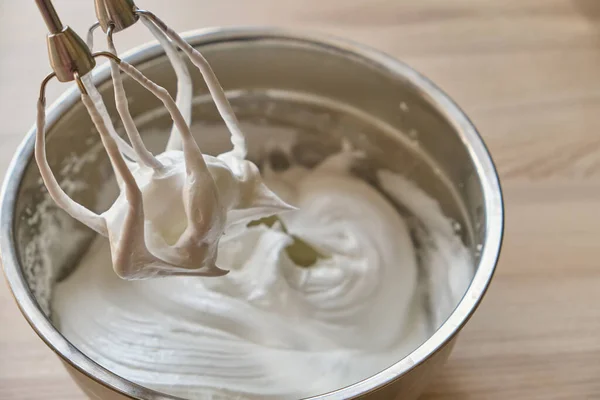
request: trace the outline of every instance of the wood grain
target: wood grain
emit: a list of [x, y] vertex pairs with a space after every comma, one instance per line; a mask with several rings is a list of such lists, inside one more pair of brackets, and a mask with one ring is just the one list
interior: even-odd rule
[[[600, 399], [600, 138], [600, 2], [596, 0], [310, 0], [184, 0], [171, 1], [139, 0], [139, 5], [153, 10], [179, 31], [219, 25], [280, 25], [328, 32], [360, 41], [399, 57], [434, 80], [462, 106], [478, 126], [496, 159], [505, 191], [507, 222], [504, 250], [496, 278], [481, 308], [466, 328], [446, 368], [424, 397], [428, 400], [457, 399], [533, 400], [538, 399]], [[33, 2], [0, 0], [0, 118], [4, 124], [0, 132], [0, 170], [3, 175], [13, 152], [33, 121], [38, 82], [48, 70], [44, 39], [45, 29]], [[33, 334], [12, 300], [5, 283], [0, 284], [0, 399], [76, 400], [84, 398], [48, 348]], [[93, 19], [92, 0], [54, 0], [65, 21], [81, 33]], [[119, 35], [117, 43], [122, 50], [150, 39], [138, 26]], [[52, 86], [51, 99], [65, 87]]]

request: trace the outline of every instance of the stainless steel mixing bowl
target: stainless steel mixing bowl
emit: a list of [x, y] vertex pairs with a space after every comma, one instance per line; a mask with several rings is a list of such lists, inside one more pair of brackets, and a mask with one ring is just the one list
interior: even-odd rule
[[[294, 130], [301, 139], [292, 152], [298, 161], [310, 165], [337, 149], [342, 137], [367, 151], [371, 163], [358, 172], [368, 178], [370, 169], [384, 166], [406, 175], [440, 202], [445, 213], [461, 224], [464, 241], [472, 250], [477, 265], [470, 287], [449, 318], [425, 343], [397, 363], [369, 378], [331, 393], [319, 395], [314, 399], [382, 398], [415, 399], [450, 354], [458, 333], [478, 306], [491, 280], [499, 255], [503, 230], [503, 206], [500, 187], [493, 163], [476, 129], [453, 101], [428, 80], [404, 64], [375, 50], [341, 40], [268, 29], [217, 29], [200, 31], [187, 35], [188, 40], [206, 55], [230, 96], [241, 119], [269, 131], [274, 126]], [[66, 340], [53, 325], [49, 307], [52, 283], [61, 279], [73, 269], [94, 235], [59, 211], [47, 197], [33, 159], [35, 130], [31, 130], [20, 146], [10, 166], [3, 188], [1, 203], [1, 255], [7, 279], [22, 313], [37, 333], [61, 359], [76, 381], [92, 399], [175, 399], [129, 382], [96, 364]], [[96, 210], [106, 206], [106, 201], [94, 189], [112, 175], [103, 151], [98, 152], [98, 139], [76, 91], [72, 89], [53, 105], [48, 114], [48, 159], [67, 190], [79, 201]], [[158, 45], [148, 45], [130, 52], [125, 58], [155, 81], [171, 90], [175, 89], [175, 77]], [[132, 111], [147, 138], [155, 134], [152, 129], [169, 127], [164, 112], [156, 111], [158, 102], [137, 85], [127, 81]], [[218, 125], [218, 119], [199, 75], [194, 71], [196, 102], [193, 119]], [[96, 80], [109, 103], [112, 98], [108, 70], [105, 65], [96, 72]], [[261, 143], [261, 128], [250, 132], [250, 145], [256, 155]], [[197, 137], [203, 150], [218, 151], [209, 134]], [[164, 135], [153, 142], [154, 150], [167, 140]]]

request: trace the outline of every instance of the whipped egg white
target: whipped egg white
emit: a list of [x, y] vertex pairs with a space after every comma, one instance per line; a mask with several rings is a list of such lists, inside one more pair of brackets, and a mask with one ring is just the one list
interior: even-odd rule
[[[281, 212], [275, 224], [251, 224], [221, 237], [216, 264], [230, 272], [225, 276], [209, 278], [187, 276], [128, 282], [113, 274], [107, 241], [99, 239], [71, 275], [54, 288], [53, 314], [63, 335], [93, 360], [122, 377], [152, 389], [190, 399], [296, 399], [320, 394], [358, 382], [394, 364], [424, 342], [447, 318], [465, 292], [474, 271], [470, 254], [436, 202], [404, 177], [383, 169], [376, 174], [385, 194], [405, 208], [423, 224], [418, 248], [406, 221], [386, 196], [350, 172], [350, 165], [361, 155], [349, 150], [328, 158], [312, 170], [297, 166], [276, 173], [267, 166], [263, 172], [264, 183], [295, 210]], [[308, 267], [296, 265], [288, 251], [299, 238], [318, 251], [319, 257]]]

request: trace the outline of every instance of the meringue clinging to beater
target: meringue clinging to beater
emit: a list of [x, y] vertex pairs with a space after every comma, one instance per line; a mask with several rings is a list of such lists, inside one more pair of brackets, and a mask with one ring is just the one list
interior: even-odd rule
[[[186, 91], [178, 97], [179, 106], [165, 89], [152, 82], [134, 67], [116, 57], [112, 36], [113, 27], [109, 26], [107, 34], [110, 53], [98, 53], [93, 56], [104, 55], [110, 59], [117, 109], [132, 146], [118, 136], [102, 100], [89, 75], [75, 77], [80, 87], [82, 101], [96, 127], [114, 170], [121, 192], [114, 204], [100, 216], [72, 200], [60, 187], [47, 162], [45, 151], [45, 102], [42, 90], [38, 106], [38, 124], [35, 153], [42, 177], [50, 195], [60, 207], [73, 217], [109, 239], [114, 270], [123, 279], [142, 279], [168, 275], [220, 276], [228, 272], [215, 266], [218, 250], [218, 242], [225, 231], [232, 235], [250, 221], [293, 208], [281, 200], [263, 184], [257, 165], [245, 159], [247, 151], [245, 138], [222, 88], [204, 57], [171, 30], [152, 19], [151, 30], [168, 50], [180, 78]], [[185, 83], [189, 76], [181, 67], [182, 63], [167, 37], [180, 46], [199, 68], [214, 99], [216, 105], [231, 133], [232, 150], [216, 157], [202, 154], [190, 131], [191, 92]], [[171, 135], [179, 138], [169, 140], [170, 150], [155, 157], [146, 148], [130, 114], [120, 72], [122, 71], [138, 82], [163, 102], [175, 123]], [[133, 160], [125, 160], [123, 153]]]

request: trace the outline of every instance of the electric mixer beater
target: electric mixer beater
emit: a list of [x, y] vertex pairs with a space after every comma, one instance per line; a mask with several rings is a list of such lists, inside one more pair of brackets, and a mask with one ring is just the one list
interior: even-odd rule
[[[224, 92], [205, 58], [151, 12], [138, 9], [131, 1], [96, 0], [97, 22], [90, 30], [89, 39], [95, 27], [100, 26], [106, 33], [110, 52], [93, 52], [71, 28], [62, 24], [50, 0], [35, 0], [50, 31], [47, 41], [52, 72], [42, 82], [39, 95], [35, 157], [44, 183], [52, 199], [71, 216], [109, 239], [114, 270], [123, 279], [142, 279], [168, 275], [219, 276], [228, 273], [215, 265], [219, 241], [226, 229], [229, 238], [252, 221], [292, 209], [265, 186], [256, 165], [246, 159], [246, 141]], [[47, 83], [55, 77], [62, 82], [75, 81], [81, 93], [81, 98], [101, 138], [121, 190], [119, 197], [106, 212], [98, 214], [71, 199], [60, 187], [46, 159], [45, 146], [45, 91]], [[142, 20], [159, 40], [173, 64], [179, 80], [178, 104], [165, 89], [146, 78], [140, 71], [117, 56], [113, 42], [113, 34], [134, 24], [138, 19]], [[231, 134], [232, 150], [215, 157], [202, 153], [190, 132], [191, 90], [188, 73], [175, 47], [179, 47], [200, 70], [219, 112]], [[121, 71], [140, 84], [163, 102], [174, 123], [168, 150], [156, 156], [147, 150], [129, 112], [121, 75]], [[117, 110], [131, 145], [118, 135], [99, 93], [92, 82], [91, 75], [98, 57], [107, 57], [110, 61]]]
[[[205, 81], [218, 109], [231, 133], [234, 144], [234, 149], [241, 157], [245, 157], [245, 139], [233, 110], [226, 98], [224, 92], [207, 60], [178, 34], [170, 28], [152, 12], [137, 8], [132, 0], [95, 0], [95, 8], [98, 21], [92, 25], [88, 31], [87, 42], [89, 48], [93, 49], [93, 33], [99, 26], [106, 33], [109, 50], [116, 55], [116, 51], [113, 40], [113, 34], [121, 31], [133, 25], [140, 19], [162, 46], [176, 73], [178, 81], [177, 92], [177, 104], [189, 126], [191, 118], [191, 106], [192, 84], [187, 67], [177, 52], [177, 48], [180, 48], [200, 71]], [[180, 147], [179, 137], [176, 133], [177, 127], [175, 126], [166, 149], [176, 149]], [[115, 76], [116, 66], [113, 62], [113, 76]], [[121, 85], [116, 80], [115, 85]]]

